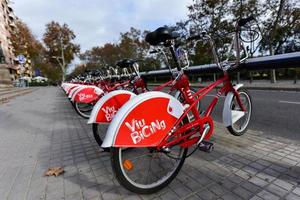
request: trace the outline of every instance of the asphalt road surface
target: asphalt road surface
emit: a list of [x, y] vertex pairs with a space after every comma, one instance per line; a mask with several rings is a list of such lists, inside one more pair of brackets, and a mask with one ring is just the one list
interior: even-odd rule
[[[280, 91], [249, 90], [252, 99], [253, 109], [253, 113], [249, 127], [250, 129], [254, 130], [261, 131], [265, 134], [285, 137], [289, 139], [300, 140], [300, 92]], [[223, 107], [224, 97], [222, 97], [215, 108], [213, 115], [213, 119], [219, 122], [222, 122], [222, 111]], [[213, 95], [210, 95], [203, 100], [203, 105], [205, 108], [213, 97]]]

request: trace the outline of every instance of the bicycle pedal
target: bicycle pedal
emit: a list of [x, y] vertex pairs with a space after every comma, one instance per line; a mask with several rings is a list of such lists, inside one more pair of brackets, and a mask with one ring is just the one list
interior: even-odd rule
[[214, 148], [214, 144], [211, 142], [203, 140], [204, 141], [200, 142], [198, 146], [199, 150], [210, 153]]

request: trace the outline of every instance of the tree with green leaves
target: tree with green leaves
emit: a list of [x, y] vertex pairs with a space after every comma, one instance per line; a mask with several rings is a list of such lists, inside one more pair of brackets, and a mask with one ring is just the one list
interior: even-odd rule
[[[218, 36], [218, 32], [221, 30], [228, 32], [233, 29], [234, 23], [240, 18], [244, 18], [254, 14], [259, 26], [258, 30], [262, 38], [259, 44], [261, 54], [275, 55], [276, 54], [290, 52], [294, 50], [296, 51], [299, 46], [299, 42], [300, 6], [300, 2], [296, 0], [235, 0], [231, 1], [213, 0], [194, 0], [192, 5], [188, 7], [190, 20], [195, 21], [200, 30], [206, 30], [211, 35], [218, 45], [223, 45], [219, 38], [222, 38], [222, 34]], [[193, 58], [196, 64], [207, 60], [198, 58], [199, 54], [198, 54]], [[271, 78], [272, 82], [276, 82], [275, 70], [271, 70]], [[198, 47], [197, 53], [203, 53], [206, 46]], [[208, 56], [201, 54], [201, 58]]]
[[[232, 19], [232, 15], [230, 15], [230, 8], [231, 3], [230, 1], [212, 0], [193, 0], [193, 4], [188, 7], [189, 14], [188, 12], [189, 21], [194, 24], [195, 31], [199, 33], [203, 31], [207, 32], [211, 36], [215, 43], [217, 47], [222, 47], [223, 44], [229, 42], [230, 38], [227, 33], [232, 32], [233, 28]], [[195, 54], [190, 57], [194, 65], [205, 64], [210, 63], [208, 62], [213, 62], [213, 58], [209, 44], [203, 44], [199, 43], [195, 50]]]
[[16, 54], [24, 54], [27, 52], [29, 53], [31, 57], [35, 57], [39, 55], [42, 45], [35, 37], [32, 33], [28, 26], [23, 22], [20, 20], [19, 19], [16, 23], [16, 28], [14, 34], [11, 36], [12, 44]]
[[62, 73], [62, 81], [65, 81], [67, 67], [72, 61], [75, 57], [75, 55], [79, 53], [80, 51], [80, 47], [79, 45], [74, 43], [74, 40], [76, 37], [75, 33], [69, 28], [67, 24], [63, 24], [61, 25], [57, 22], [53, 21], [47, 24], [46, 25], [46, 30], [43, 37], [43, 40], [46, 46], [46, 50], [47, 60], [54, 65], [59, 65], [61, 69]]
[[31, 59], [34, 68], [37, 65], [41, 64], [43, 62], [42, 58], [44, 54], [45, 50], [44, 46], [42, 44], [32, 33], [30, 29], [25, 23], [20, 20], [19, 19], [16, 23], [16, 27], [15, 32], [11, 37], [12, 44], [16, 55], [22, 54], [25, 55]]
[[[292, 0], [266, 0], [262, 1], [259, 1], [260, 5], [260, 9], [258, 13], [259, 18], [258, 19], [261, 24], [261, 34], [263, 38], [261, 44], [261, 51], [263, 52], [268, 51], [269, 55], [273, 55], [281, 53], [284, 47], [288, 42], [292, 38], [298, 36], [299, 38], [299, 32], [297, 33], [297, 28], [299, 31], [300, 18], [300, 6], [299, 2]], [[276, 77], [275, 70], [271, 70], [271, 80], [274, 84], [276, 81]]]
[[134, 59], [141, 60], [140, 65], [141, 70], [146, 70], [153, 69], [153, 65], [159, 65], [158, 61], [152, 57], [148, 55], [148, 53], [150, 46], [144, 39], [146, 31], [142, 33], [140, 30], [134, 28], [130, 28], [130, 30], [124, 33], [120, 33], [120, 38], [118, 43], [107, 43], [102, 46], [93, 47], [93, 48], [87, 51], [80, 55], [80, 59], [84, 61], [87, 66], [93, 65], [95, 68], [99, 68], [109, 66], [114, 66], [119, 59], [129, 58]]

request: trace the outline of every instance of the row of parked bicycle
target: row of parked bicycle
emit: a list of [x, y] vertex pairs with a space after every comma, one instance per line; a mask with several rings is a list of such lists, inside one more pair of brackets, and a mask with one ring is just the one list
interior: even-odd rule
[[[133, 59], [125, 59], [118, 62], [115, 68], [110, 68], [103, 70], [94, 70], [67, 83], [63, 83], [62, 87], [70, 99], [76, 111], [83, 117], [88, 119], [88, 124], [92, 125], [93, 133], [96, 141], [104, 151], [110, 152], [112, 168], [115, 175], [120, 184], [132, 192], [146, 194], [156, 192], [169, 184], [176, 176], [180, 170], [186, 158], [193, 154], [197, 149], [209, 152], [213, 149], [213, 143], [209, 141], [213, 133], [214, 125], [211, 114], [220, 97], [224, 94], [225, 98], [223, 113], [223, 123], [230, 133], [236, 136], [240, 136], [244, 134], [248, 127], [252, 111], [252, 105], [249, 93], [242, 88], [242, 84], [233, 85], [229, 75], [230, 69], [235, 68], [248, 57], [247, 49], [240, 35], [248, 22], [253, 21], [253, 16], [237, 21], [230, 50], [236, 52], [234, 63], [228, 60], [220, 61], [214, 42], [210, 36], [203, 32], [197, 35], [189, 36], [183, 36], [169, 28], [163, 27], [147, 34], [145, 40], [151, 45], [157, 47], [156, 53], [163, 53], [169, 51], [176, 66], [176, 71], [169, 66], [171, 77], [169, 81], [151, 89], [147, 87], [144, 78], [140, 75], [138, 61]], [[196, 90], [191, 88], [185, 69], [189, 66], [187, 51], [181, 47], [182, 41], [195, 44], [199, 41], [208, 42], [211, 46], [214, 59], [222, 74], [220, 78], [206, 87]], [[202, 107], [199, 101], [216, 88], [217, 92], [207, 108]], [[118, 70], [122, 72], [117, 74]]]

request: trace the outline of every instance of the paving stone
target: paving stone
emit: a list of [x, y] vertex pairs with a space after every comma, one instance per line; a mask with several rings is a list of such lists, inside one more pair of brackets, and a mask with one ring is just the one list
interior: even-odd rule
[[268, 185], [270, 186], [267, 186], [266, 190], [267, 190], [272, 193], [280, 197], [281, 197], [285, 196], [288, 192], [288, 191], [276, 185], [272, 184]]
[[295, 188], [292, 192], [299, 196], [300, 196], [300, 187], [296, 187], [298, 188]]
[[258, 170], [254, 168], [249, 166], [245, 166], [242, 170], [248, 173], [249, 174], [253, 175], [252, 176], [256, 175], [259, 171]]
[[251, 200], [264, 200], [262, 198], [258, 196], [255, 196], [250, 199]]
[[197, 196], [195, 195], [191, 195], [187, 197], [186, 196], [185, 200], [199, 200], [201, 199]]
[[263, 190], [264, 191], [259, 192], [257, 195], [261, 197], [265, 200], [278, 200], [281, 198], [267, 191]]
[[276, 179], [273, 183], [278, 186], [286, 190], [290, 191], [294, 186], [292, 184], [280, 179]]
[[280, 173], [276, 171], [271, 168], [268, 168], [263, 171], [261, 172], [269, 175], [270, 175], [274, 177], [278, 177], [280, 174]]
[[100, 191], [99, 189], [100, 185], [95, 185], [95, 186], [87, 188], [85, 188], [82, 190], [83, 198], [89, 199], [94, 198], [99, 198], [101, 196]]
[[231, 190], [237, 186], [237, 184], [227, 179], [225, 179], [219, 182], [223, 187], [224, 187], [229, 190]]
[[192, 193], [192, 190], [191, 190], [187, 187], [178, 181], [176, 180], [175, 180], [168, 186], [181, 198], [182, 198], [186, 196], [187, 196]]
[[297, 195], [292, 193], [290, 193], [284, 198], [287, 200], [299, 200], [300, 198], [300, 196]]
[[167, 200], [173, 200], [181, 198], [174, 192], [175, 191], [170, 190], [169, 191], [161, 195], [160, 198]]
[[217, 195], [212, 192], [208, 190], [203, 190], [201, 191], [196, 193], [198, 197], [199, 196], [201, 199], [205, 200], [209, 200], [216, 199], [217, 197]]
[[285, 163], [292, 166], [297, 164], [298, 162], [299, 161], [295, 161], [290, 159], [286, 157], [282, 159], [281, 158], [281, 162]]
[[117, 193], [113, 190], [109, 190], [111, 191], [107, 191], [103, 193], [102, 193], [101, 197], [103, 198], [101, 199], [121, 199], [121, 198], [120, 194]]
[[266, 187], [264, 186], [268, 185], [268, 181], [267, 183], [266, 181], [262, 179], [257, 177], [252, 177], [254, 178], [249, 179], [249, 183], [250, 182], [260, 187]]
[[252, 177], [252, 175], [242, 170], [238, 170], [240, 171], [236, 171], [235, 174], [246, 180]]
[[284, 173], [285, 172], [289, 170], [285, 167], [284, 167], [277, 165], [271, 165], [270, 168], [280, 173]]
[[261, 172], [256, 175], [256, 176], [264, 180], [265, 181], [270, 183], [271, 182], [275, 179], [277, 178], [275, 177], [274, 177], [268, 174]]
[[228, 193], [224, 195], [223, 195], [221, 199], [226, 200], [239, 200], [240, 198], [240, 197], [232, 193]]
[[249, 166], [254, 168], [258, 170], [261, 170], [265, 168], [266, 166], [263, 165], [257, 162], [253, 162], [252, 164], [251, 162]]
[[247, 190], [242, 187], [238, 187], [234, 189], [233, 192], [241, 198], [245, 199], [249, 199], [255, 195], [251, 192]]
[[213, 184], [215, 185], [211, 185], [209, 188], [210, 192], [211, 191], [218, 196], [221, 196], [227, 192], [227, 190], [225, 188], [218, 184]]
[[230, 180], [230, 181], [235, 183], [238, 184], [239, 184], [245, 180], [240, 177], [234, 174], [229, 176], [228, 175], [228, 180]]

